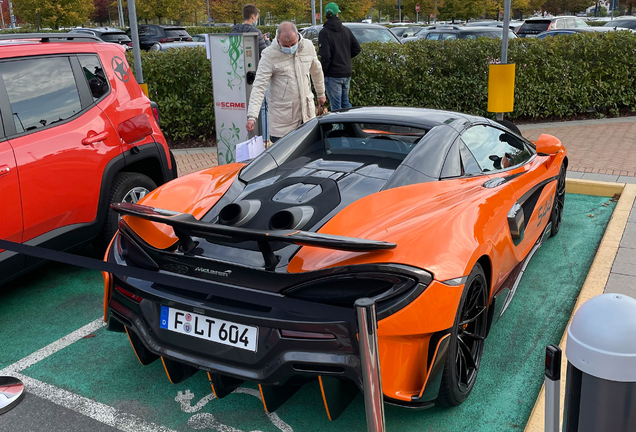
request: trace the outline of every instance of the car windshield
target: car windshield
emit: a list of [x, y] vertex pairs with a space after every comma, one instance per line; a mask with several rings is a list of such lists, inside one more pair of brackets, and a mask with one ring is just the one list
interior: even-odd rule
[[608, 21], [605, 25], [605, 27], [619, 27], [632, 29], [636, 29], [636, 19], [631, 19], [629, 20], [616, 20]]
[[106, 33], [101, 35], [101, 39], [108, 42], [129, 42], [131, 41], [129, 37], [123, 32], [119, 33]]
[[205, 40], [205, 36], [202, 34], [197, 34], [192, 36], [193, 41], [198, 42], [204, 42]]
[[373, 42], [378, 41], [383, 43], [394, 42], [400, 42], [388, 29], [372, 28], [350, 28], [354, 36], [355, 36], [359, 43]]
[[189, 38], [190, 36], [186, 30], [184, 29], [166, 29], [165, 31], [166, 37], [171, 38]]
[[519, 30], [519, 33], [527, 32], [531, 32], [536, 33], [546, 31], [551, 24], [551, 20], [537, 20], [535, 21], [527, 21], [523, 24]]

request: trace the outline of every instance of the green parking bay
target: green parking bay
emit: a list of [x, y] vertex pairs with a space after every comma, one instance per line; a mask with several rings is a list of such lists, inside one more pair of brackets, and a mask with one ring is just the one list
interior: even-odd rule
[[[609, 198], [567, 194], [561, 233], [546, 242], [530, 263], [512, 304], [487, 338], [481, 369], [473, 392], [467, 402], [457, 408], [414, 411], [386, 406], [387, 430], [414, 431], [500, 431], [523, 430], [543, 381], [543, 359], [546, 345], [559, 342], [615, 205]], [[363, 398], [360, 394], [335, 423], [328, 420], [317, 383], [308, 384], [272, 416], [265, 413], [255, 385], [247, 384], [225, 399], [214, 399], [205, 373], [199, 372], [181, 384], [173, 385], [168, 381], [160, 361], [144, 367], [139, 364], [125, 335], [107, 332], [103, 328], [23, 370], [21, 374], [114, 408], [117, 415], [132, 414], [150, 425], [149, 430], [161, 426], [177, 431], [202, 430], [235, 431], [366, 431]], [[100, 317], [103, 288], [100, 273], [56, 264], [49, 265], [0, 289], [0, 360], [1, 369]]]

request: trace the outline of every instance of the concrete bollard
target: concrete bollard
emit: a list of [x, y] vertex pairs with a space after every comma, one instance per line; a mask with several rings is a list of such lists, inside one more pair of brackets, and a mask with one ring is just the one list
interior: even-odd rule
[[626, 432], [636, 430], [636, 299], [620, 294], [604, 294], [593, 298], [583, 304], [574, 316], [568, 330], [566, 354], [568, 358], [563, 432]]

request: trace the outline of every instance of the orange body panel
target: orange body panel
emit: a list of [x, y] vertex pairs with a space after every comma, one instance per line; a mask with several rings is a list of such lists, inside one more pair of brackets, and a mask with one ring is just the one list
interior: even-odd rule
[[[152, 207], [189, 213], [199, 220], [219, 200], [231, 185], [234, 178], [245, 164], [235, 163], [193, 173], [180, 178], [176, 181], [170, 182], [156, 189], [141, 200], [139, 203]], [[170, 247], [178, 240], [172, 228], [164, 224], [160, 224], [132, 217], [124, 216], [124, 218], [131, 228], [146, 241], [155, 248], [164, 249]]]

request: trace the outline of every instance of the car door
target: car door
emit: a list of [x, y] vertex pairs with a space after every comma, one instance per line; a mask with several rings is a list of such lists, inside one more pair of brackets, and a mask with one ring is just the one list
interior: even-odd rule
[[484, 173], [488, 175], [489, 179], [483, 186], [499, 190], [508, 189], [505, 193], [514, 197], [514, 201], [509, 202], [503, 210], [507, 212], [510, 232], [515, 247], [513, 248], [517, 261], [522, 261], [526, 256], [538, 237], [537, 230], [528, 225], [534, 212], [537, 201], [534, 196], [530, 197], [525, 195], [536, 181], [533, 163], [536, 159], [534, 149], [524, 140], [509, 132], [494, 126], [485, 124], [480, 124], [467, 129], [462, 135], [462, 140], [470, 151]]
[[[96, 220], [104, 170], [107, 164], [121, 152], [120, 139], [107, 117], [95, 103], [78, 59], [75, 55], [56, 55], [40, 57], [28, 57], [0, 62], [0, 85], [6, 91], [8, 103], [3, 107], [3, 112], [7, 134], [14, 152], [19, 176], [23, 214], [23, 242], [31, 240], [35, 243], [45, 242], [77, 228], [86, 227]], [[78, 243], [86, 239], [74, 238]]]
[[[22, 223], [22, 213], [18, 175], [13, 149], [4, 134], [1, 117], [0, 115], [0, 196], [2, 200], [0, 208], [0, 239], [21, 243], [23, 226]], [[24, 256], [8, 251], [0, 249], [0, 282], [23, 269], [24, 262]], [[6, 103], [6, 98], [2, 102], [3, 96], [0, 91], [0, 104]]]

